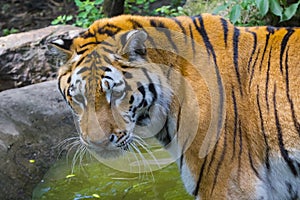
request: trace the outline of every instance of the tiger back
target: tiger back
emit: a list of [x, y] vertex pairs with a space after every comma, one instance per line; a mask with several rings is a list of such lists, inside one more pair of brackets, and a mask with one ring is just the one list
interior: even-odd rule
[[298, 53], [300, 49], [300, 28], [253, 27], [249, 28], [235, 27], [223, 18], [207, 14], [193, 17], [184, 16], [175, 18], [147, 17], [125, 15], [96, 21], [89, 29], [73, 40], [58, 39], [52, 43], [70, 58], [59, 70], [59, 88], [65, 99], [79, 119], [81, 143], [101, 157], [117, 157], [127, 151], [138, 151], [137, 143], [145, 137], [154, 136], [175, 157], [186, 190], [197, 199], [298, 199], [300, 194], [300, 119], [300, 91], [298, 87], [300, 73]]

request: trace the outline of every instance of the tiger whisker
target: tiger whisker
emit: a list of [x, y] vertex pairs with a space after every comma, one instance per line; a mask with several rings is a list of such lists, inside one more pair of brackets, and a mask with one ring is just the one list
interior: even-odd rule
[[161, 167], [158, 161], [152, 152], [153, 151], [150, 151], [148, 147], [150, 146], [141, 138], [139, 137], [135, 137], [139, 139], [138, 140], [134, 140], [134, 142], [135, 142], [145, 150], [151, 157], [157, 165], [159, 169]]
[[[64, 140], [60, 142], [55, 146], [54, 145], [54, 149], [59, 149], [58, 156], [59, 157], [61, 156], [63, 151], [66, 150], [68, 150], [71, 145], [78, 140], [79, 140], [79, 137], [73, 137], [65, 139]], [[76, 141], [73, 141], [74, 140]], [[74, 142], [71, 142], [72, 141]]]
[[56, 145], [55, 144], [54, 148], [60, 148], [70, 141], [73, 140], [79, 140], [79, 136], [77, 136], [73, 137], [67, 138], [60, 142]]
[[70, 157], [70, 152], [75, 148], [77, 148], [75, 147], [80, 145], [80, 141], [73, 141], [72, 143], [68, 144], [67, 149], [68, 147], [68, 150], [66, 156], [67, 163], [68, 163], [69, 155]]
[[150, 149], [150, 145], [144, 141], [141, 137], [137, 135], [133, 135], [133, 139], [134, 141], [138, 141], [142, 143], [142, 144], [148, 148], [149, 147]]
[[147, 174], [147, 171], [145, 169], [146, 166], [148, 166], [150, 173], [152, 177], [153, 181], [155, 181], [154, 176], [152, 172], [152, 169], [150, 164], [147, 160], [143, 155], [141, 151], [139, 149], [135, 144], [136, 143], [131, 143], [130, 145], [138, 154], [141, 158], [143, 162], [144, 166], [145, 173]]
[[[135, 158], [138, 165], [138, 169], [139, 179], [141, 178], [141, 164], [138, 158], [135, 153], [134, 149], [132, 149], [132, 148], [129, 144], [128, 148], [130, 152], [134, 155], [134, 159]], [[127, 156], [127, 157], [129, 160], [129, 156]], [[130, 160], [129, 161], [129, 163], [131, 163]]]
[[[73, 174], [77, 160], [80, 160], [80, 155], [82, 150], [82, 146], [80, 142], [77, 144], [79, 146], [76, 150], [75, 154], [73, 155], [71, 171]], [[79, 164], [81, 164], [80, 162]]]

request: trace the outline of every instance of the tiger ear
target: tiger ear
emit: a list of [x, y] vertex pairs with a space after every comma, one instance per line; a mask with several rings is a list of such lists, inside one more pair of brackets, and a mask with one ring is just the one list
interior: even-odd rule
[[142, 59], [143, 59], [146, 54], [146, 49], [145, 44], [144, 44], [148, 36], [146, 32], [141, 30], [134, 30], [132, 31], [131, 31], [125, 35], [124, 34], [125, 39], [123, 39], [123, 44], [122, 55], [127, 55], [130, 62], [131, 61], [136, 61]]

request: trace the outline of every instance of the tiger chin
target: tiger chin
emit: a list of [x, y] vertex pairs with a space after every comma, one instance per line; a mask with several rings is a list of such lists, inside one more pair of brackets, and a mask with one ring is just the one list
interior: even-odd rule
[[226, 20], [218, 16], [204, 14], [192, 17], [184, 16], [174, 18], [148, 17], [125, 15], [96, 21], [88, 29], [73, 39], [57, 38], [51, 42], [67, 61], [59, 68], [58, 82], [59, 90], [77, 117], [81, 143], [91, 151], [104, 158], [117, 157], [132, 149], [136, 150], [144, 137], [154, 137], [165, 147], [176, 160], [186, 190], [197, 199], [300, 199], [300, 90], [298, 86], [300, 79], [300, 32], [300, 28], [250, 27], [235, 27]]

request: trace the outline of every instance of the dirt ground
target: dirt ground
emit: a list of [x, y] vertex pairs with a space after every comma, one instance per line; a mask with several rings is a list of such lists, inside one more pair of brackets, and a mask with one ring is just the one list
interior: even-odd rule
[[3, 36], [4, 32], [9, 31], [17, 28], [18, 32], [22, 32], [34, 29], [45, 27], [50, 25], [51, 21], [57, 17], [57, 16], [66, 14], [67, 15], [76, 13], [76, 7], [74, 1], [68, 0], [0, 0], [0, 36]]

